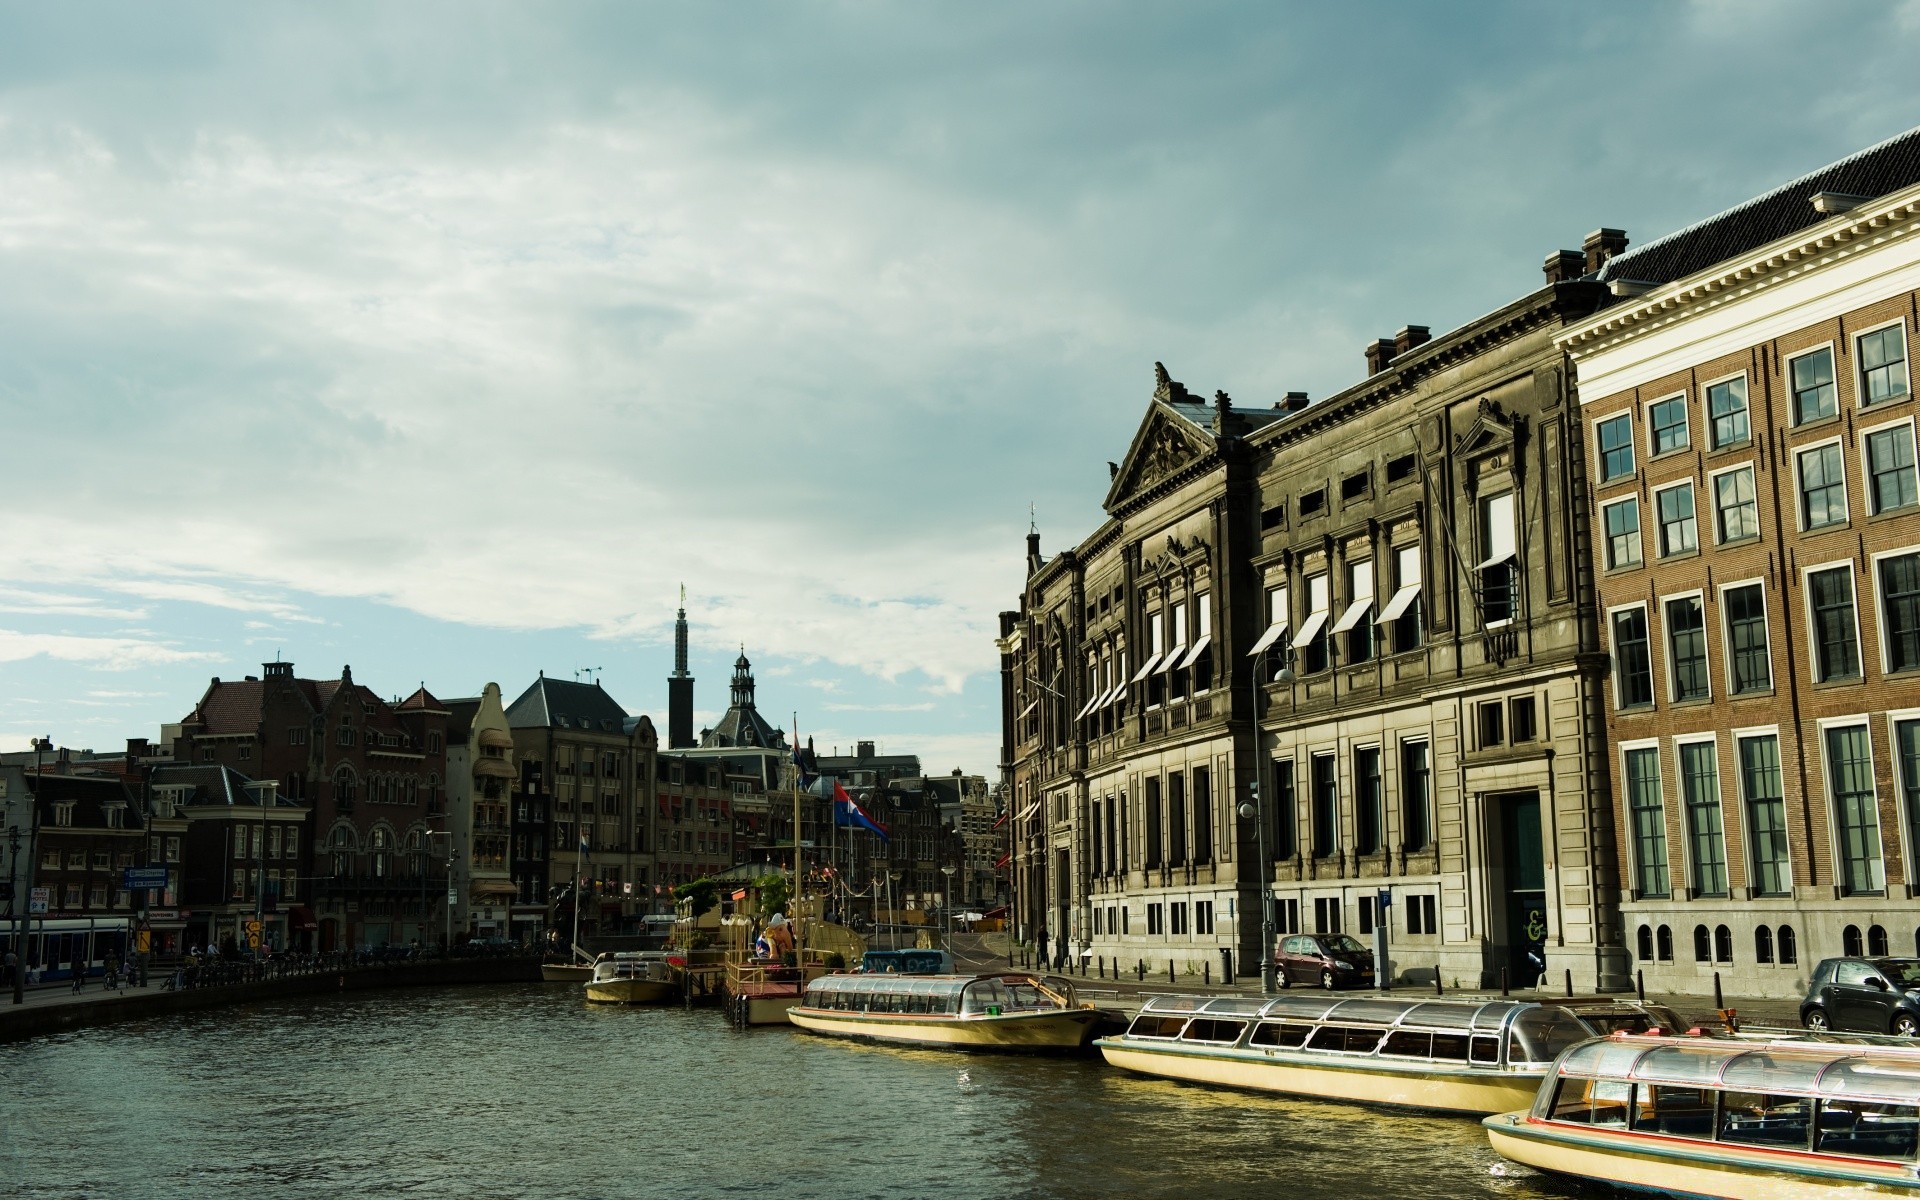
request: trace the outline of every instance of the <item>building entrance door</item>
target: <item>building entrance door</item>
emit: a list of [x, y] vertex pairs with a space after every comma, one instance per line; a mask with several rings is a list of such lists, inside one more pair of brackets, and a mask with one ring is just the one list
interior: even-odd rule
[[1071, 952], [1070, 941], [1069, 904], [1072, 891], [1072, 884], [1070, 852], [1064, 848], [1056, 851], [1056, 867], [1053, 894], [1055, 913], [1052, 925], [1055, 935], [1053, 960], [1056, 967], [1066, 963]]
[[1493, 825], [1491, 841], [1499, 857], [1491, 874], [1494, 903], [1504, 925], [1499, 941], [1504, 947], [1503, 959], [1495, 965], [1505, 965], [1512, 987], [1533, 987], [1545, 974], [1545, 948], [1548, 935], [1545, 875], [1539, 792], [1528, 791], [1493, 795], [1488, 799]]

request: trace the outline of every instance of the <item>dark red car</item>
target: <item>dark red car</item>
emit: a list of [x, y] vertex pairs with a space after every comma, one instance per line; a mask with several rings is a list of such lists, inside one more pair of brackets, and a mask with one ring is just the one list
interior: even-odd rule
[[1289, 987], [1296, 983], [1318, 986], [1329, 990], [1346, 987], [1372, 987], [1376, 984], [1373, 954], [1350, 934], [1295, 934], [1279, 939], [1275, 952], [1276, 977], [1280, 986]]

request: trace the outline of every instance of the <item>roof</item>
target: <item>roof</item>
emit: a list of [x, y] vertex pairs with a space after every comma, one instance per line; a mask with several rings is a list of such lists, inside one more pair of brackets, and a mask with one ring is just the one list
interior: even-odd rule
[[[166, 764], [155, 767], [150, 780], [152, 787], [186, 786], [193, 789], [186, 803], [190, 805], [225, 804], [231, 806], [257, 807], [254, 793], [245, 786], [254, 781], [249, 777], [229, 767], [211, 764]], [[299, 802], [277, 791], [274, 807], [304, 807]]]
[[603, 733], [624, 734], [628, 715], [597, 682], [586, 684], [549, 678], [543, 674], [506, 709], [509, 727], [517, 729], [553, 727]]
[[449, 744], [463, 743], [470, 739], [473, 719], [482, 701], [482, 697], [462, 697], [441, 702], [444, 709], [448, 714], [447, 736]]
[[785, 734], [765, 720], [751, 703], [732, 705], [714, 726], [702, 733], [701, 748], [729, 747], [785, 749], [786, 743]]
[[74, 804], [71, 823], [66, 828], [107, 828], [104, 807], [115, 804], [126, 806], [122, 828], [135, 829], [141, 828], [141, 818], [132, 793], [123, 779], [108, 775], [63, 775], [22, 772], [25, 785], [36, 800], [42, 830], [63, 828], [54, 823], [53, 805], [68, 803]]
[[416, 691], [396, 706], [400, 711], [416, 711], [443, 712], [447, 711], [445, 703], [436, 698], [422, 684]]
[[1822, 191], [1872, 199], [1920, 182], [1920, 127], [1860, 151], [1699, 222], [1611, 258], [1596, 276], [1602, 281], [1627, 280], [1658, 284], [1670, 282], [1829, 220], [1833, 214], [1816, 211], [1811, 198]]

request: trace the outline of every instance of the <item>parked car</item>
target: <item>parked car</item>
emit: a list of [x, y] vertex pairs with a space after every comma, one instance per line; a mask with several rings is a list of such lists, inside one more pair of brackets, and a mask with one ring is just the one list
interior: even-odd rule
[[1372, 953], [1353, 937], [1345, 934], [1295, 934], [1280, 939], [1275, 950], [1276, 977], [1281, 987], [1290, 987], [1296, 982], [1319, 986], [1330, 990], [1343, 987], [1371, 987], [1374, 983], [1374, 963]]
[[1802, 1025], [1810, 1029], [1890, 1034], [1911, 1037], [1920, 1034], [1920, 958], [1866, 958], [1844, 957], [1821, 960], [1815, 968], [1800, 1010]]

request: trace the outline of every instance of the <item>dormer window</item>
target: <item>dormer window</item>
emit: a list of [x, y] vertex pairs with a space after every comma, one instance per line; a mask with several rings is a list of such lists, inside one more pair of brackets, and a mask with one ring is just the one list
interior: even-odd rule
[[122, 803], [105, 806], [104, 811], [107, 829], [124, 829], [125, 807]]
[[70, 827], [73, 823], [74, 802], [57, 802], [53, 806], [54, 825], [61, 827]]

